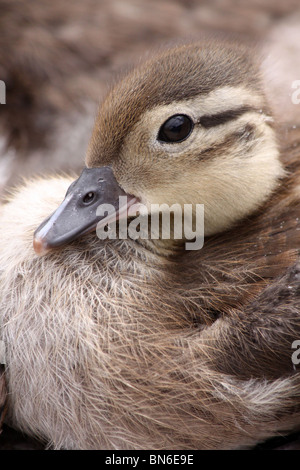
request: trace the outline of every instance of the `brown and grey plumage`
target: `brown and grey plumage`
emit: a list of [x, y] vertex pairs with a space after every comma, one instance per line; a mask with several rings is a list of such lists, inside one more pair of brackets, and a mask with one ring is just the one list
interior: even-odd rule
[[[19, 189], [1, 209], [0, 289], [1, 333], [7, 349], [8, 419], [13, 426], [46, 440], [53, 448], [186, 449], [222, 449], [251, 447], [262, 440], [298, 429], [300, 422], [300, 375], [291, 360], [293, 341], [300, 338], [299, 198], [300, 194], [299, 129], [292, 129], [286, 134], [279, 150], [270, 108], [265, 99], [257, 66], [246, 49], [234, 45], [209, 42], [179, 47], [163, 53], [137, 68], [112, 89], [100, 108], [86, 158], [86, 166], [97, 171], [102, 165], [110, 166], [115, 179], [125, 193], [135, 196], [148, 207], [153, 203], [205, 203], [205, 244], [200, 251], [184, 251], [184, 243], [172, 240], [100, 240], [91, 232], [56, 250], [50, 250], [49, 229], [36, 232], [35, 249], [47, 255], [38, 258], [32, 251], [32, 234], [41, 221], [55, 210], [72, 180], [63, 177], [36, 180]], [[178, 143], [161, 142], [157, 137], [164, 122], [177, 113], [193, 120], [193, 131]]]

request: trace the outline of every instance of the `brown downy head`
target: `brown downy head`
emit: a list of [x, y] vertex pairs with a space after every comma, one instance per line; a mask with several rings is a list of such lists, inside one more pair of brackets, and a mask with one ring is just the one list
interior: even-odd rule
[[[222, 45], [209, 42], [175, 47], [153, 58], [134, 70], [111, 90], [100, 107], [87, 153], [86, 164], [89, 170], [85, 170], [80, 182], [71, 189], [59, 210], [35, 232], [35, 247], [37, 252], [44, 253], [50, 248], [61, 245], [94, 228], [99, 219], [94, 214], [100, 203], [111, 203], [116, 206], [116, 198], [120, 195], [130, 195], [129, 205], [137, 201], [143, 204], [150, 212], [152, 204], [178, 204], [183, 208], [184, 204], [204, 204], [205, 217], [204, 232], [206, 236], [223, 231], [253, 212], [266, 200], [277, 185], [278, 179], [283, 173], [279, 158], [272, 117], [263, 92], [258, 67], [249, 50], [232, 44]], [[127, 208], [116, 207], [117, 211], [127, 217]], [[73, 225], [67, 234], [67, 227], [71, 219]], [[102, 169], [106, 173], [103, 180]]]

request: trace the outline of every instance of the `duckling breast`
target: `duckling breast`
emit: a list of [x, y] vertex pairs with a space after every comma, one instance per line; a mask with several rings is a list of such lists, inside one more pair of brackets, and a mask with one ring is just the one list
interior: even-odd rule
[[[59, 251], [55, 251], [41, 258], [35, 255], [32, 246], [32, 234], [41, 219], [53, 211], [63, 198], [70, 181], [66, 178], [38, 180], [22, 188], [1, 210], [1, 222], [0, 285], [1, 337], [6, 346], [7, 378], [9, 393], [8, 420], [13, 426], [44, 439], [55, 448], [126, 448], [134, 446], [144, 448], [145, 432], [137, 439], [135, 430], [141, 426], [140, 420], [143, 413], [145, 399], [155, 409], [158, 417], [160, 396], [158, 388], [152, 386], [155, 375], [163, 390], [168, 390], [167, 369], [168, 357], [181, 354], [181, 346], [174, 341], [184, 320], [161, 297], [162, 270], [157, 268], [166, 262], [132, 241], [113, 240], [103, 241], [91, 234]], [[159, 446], [160, 438], [152, 436], [150, 446]], [[142, 427], [151, 427], [151, 412]]]

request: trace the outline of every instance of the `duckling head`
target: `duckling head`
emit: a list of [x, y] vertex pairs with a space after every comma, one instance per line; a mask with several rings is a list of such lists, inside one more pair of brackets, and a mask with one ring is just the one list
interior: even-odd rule
[[[258, 65], [248, 49], [237, 45], [209, 42], [179, 46], [161, 53], [138, 67], [111, 89], [99, 109], [86, 157], [86, 168], [80, 178], [70, 187], [62, 204], [35, 232], [35, 251], [40, 254], [53, 247], [62, 245], [94, 228], [102, 217], [96, 215], [96, 208], [103, 203], [114, 204], [119, 218], [128, 216], [128, 205], [138, 202], [150, 212], [153, 205], [188, 205], [204, 204], [204, 235], [208, 236], [224, 231], [251, 214], [267, 200], [278, 184], [279, 178], [283, 175], [271, 112], [264, 94]], [[119, 207], [117, 202], [119, 195], [128, 195], [128, 203], [123, 207]]]

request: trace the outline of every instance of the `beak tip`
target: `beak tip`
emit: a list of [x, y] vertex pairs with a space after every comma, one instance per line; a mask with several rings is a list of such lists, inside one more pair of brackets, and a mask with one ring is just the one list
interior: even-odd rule
[[34, 237], [33, 242], [33, 247], [35, 252], [38, 256], [42, 256], [46, 254], [46, 253], [50, 251], [50, 247], [48, 245], [44, 240], [40, 238]]

